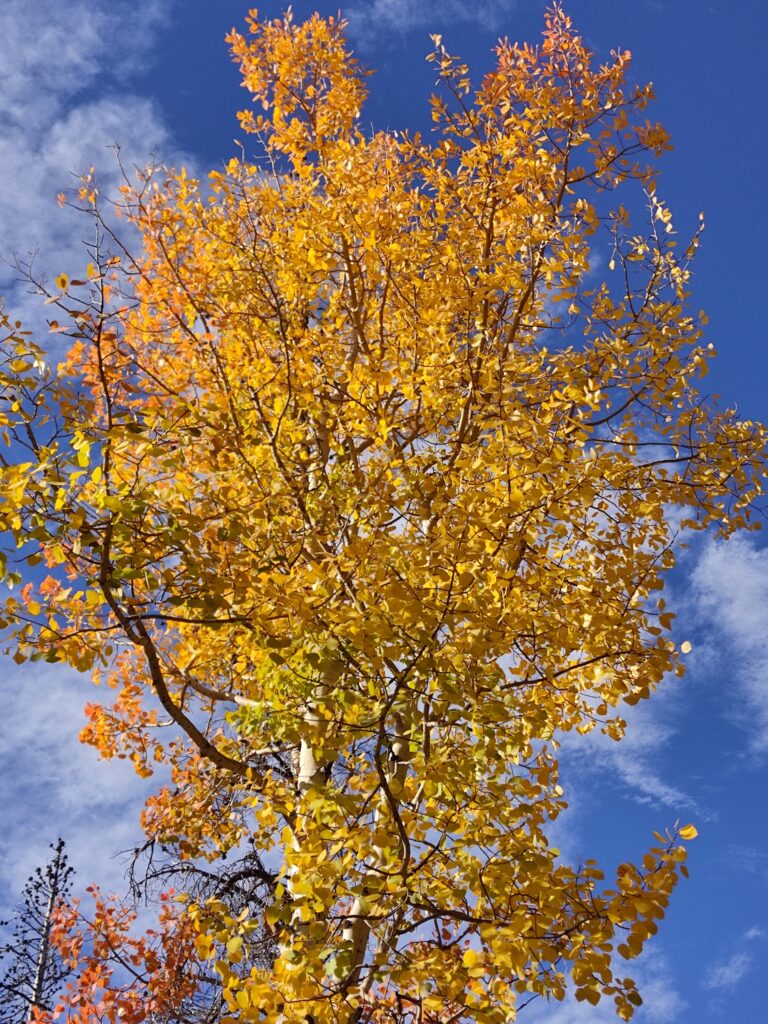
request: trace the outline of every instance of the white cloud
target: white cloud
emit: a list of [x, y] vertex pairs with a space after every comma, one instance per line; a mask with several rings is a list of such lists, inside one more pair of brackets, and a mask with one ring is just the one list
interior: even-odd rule
[[112, 147], [118, 142], [125, 165], [143, 165], [154, 155], [170, 162], [174, 157], [169, 133], [152, 101], [126, 88], [127, 75], [136, 76], [148, 59], [149, 47], [175, 0], [71, 0], [53, 5], [44, 0], [4, 0], [0, 7], [0, 253], [6, 264], [0, 264], [0, 292], [6, 296], [11, 313], [38, 331], [44, 320], [39, 300], [30, 298], [28, 285], [19, 283], [11, 265], [16, 257], [25, 262], [31, 253], [39, 253], [35, 263], [37, 272], [47, 277], [65, 270], [80, 277], [86, 258], [82, 242], [89, 235], [90, 225], [72, 211], [57, 209], [56, 194], [74, 185], [75, 176], [93, 164], [107, 194], [113, 191], [119, 176]]
[[[652, 974], [639, 982], [641, 994], [643, 999], [643, 1006], [634, 1018], [636, 1024], [669, 1024], [678, 1019], [686, 1008], [688, 1004], [677, 990], [669, 973], [665, 971], [663, 974]], [[644, 975], [640, 974], [641, 980]]]
[[[663, 698], [669, 690], [661, 690], [648, 702], [641, 703], [634, 708], [621, 711], [628, 723], [627, 732], [620, 744], [601, 736], [603, 753], [623, 782], [632, 790], [639, 802], [656, 804], [678, 809], [692, 808], [693, 800], [683, 790], [663, 778], [656, 767], [659, 751], [669, 743], [676, 731], [671, 722], [665, 719], [664, 711], [673, 700]], [[671, 680], [666, 683], [667, 688], [675, 685]]]
[[747, 941], [753, 941], [767, 937], [766, 936], [766, 931], [762, 926], [754, 925], [745, 932], [743, 937]]
[[713, 966], [706, 974], [702, 983], [704, 987], [711, 990], [716, 989], [732, 989], [743, 979], [752, 966], [752, 956], [745, 952], [737, 952], [724, 962]]
[[768, 751], [768, 589], [768, 548], [760, 548], [751, 538], [737, 537], [726, 542], [710, 540], [704, 544], [691, 576], [692, 589], [691, 604], [693, 617], [703, 636], [699, 657], [706, 652], [710, 670], [717, 668], [725, 672], [727, 709], [748, 732], [753, 752], [762, 753]]
[[57, 666], [26, 664], [18, 667], [5, 658], [0, 665], [3, 685], [0, 694], [4, 742], [0, 750], [0, 812], [4, 824], [0, 843], [0, 885], [4, 901], [13, 902], [31, 871], [49, 860], [48, 844], [62, 835], [82, 886], [96, 880], [110, 890], [124, 890], [124, 866], [114, 855], [135, 845], [141, 836], [138, 821], [140, 809], [153, 781], [140, 780], [126, 760], [100, 761], [94, 749], [78, 743], [77, 734], [85, 723], [83, 704], [98, 697], [87, 678]]
[[104, 79], [122, 78], [139, 67], [160, 26], [167, 18], [174, 0], [70, 0], [56, 4], [43, 0], [3, 0], [0, 12], [0, 89], [3, 121], [18, 124], [25, 130], [33, 130], [46, 123], [74, 97], [92, 99], [91, 92], [95, 85], [101, 90]]
[[350, 34], [360, 43], [370, 43], [381, 31], [400, 33], [422, 28], [430, 32], [439, 32], [450, 24], [472, 22], [494, 32], [503, 27], [504, 19], [516, 8], [516, 0], [478, 0], [469, 3], [464, 0], [356, 0], [345, 7], [344, 13], [349, 22]]
[[749, 733], [753, 753], [768, 752], [768, 548], [760, 548], [752, 538], [738, 537], [726, 542], [706, 538], [686, 553], [687, 589], [678, 589], [675, 602], [679, 607], [680, 638], [694, 638], [693, 652], [687, 659], [689, 672], [686, 681], [666, 680], [650, 700], [621, 711], [628, 723], [627, 735], [617, 744], [596, 730], [586, 737], [566, 737], [564, 745], [565, 760], [596, 773], [609, 772], [625, 784], [639, 802], [664, 805], [678, 811], [692, 810], [705, 818], [709, 814], [674, 780], [667, 779], [658, 767], [661, 752], [674, 741], [682, 698], [690, 694], [694, 680], [698, 684], [715, 674], [728, 679], [723, 710]]
[[587, 1002], [578, 1003], [571, 997], [567, 997], [561, 1004], [552, 1003], [531, 1004], [531, 1014], [526, 1007], [525, 1018], [526, 1024], [615, 1024], [617, 1019], [612, 1001], [603, 1000], [594, 1008]]
[[[112, 148], [119, 140], [122, 154], [129, 168], [133, 163], [144, 164], [153, 151], [160, 153], [168, 148], [168, 135], [151, 102], [134, 95], [121, 98], [105, 98], [74, 107], [52, 121], [41, 135], [16, 127], [6, 130], [0, 139], [0, 222], [2, 226], [2, 254], [8, 260], [15, 256], [24, 261], [37, 250], [36, 270], [48, 275], [66, 271], [80, 275], [87, 260], [83, 243], [91, 228], [85, 218], [68, 209], [58, 209], [56, 194], [73, 186], [75, 174], [94, 164], [106, 193], [113, 191], [118, 179], [118, 169]], [[0, 277], [6, 277], [6, 287], [12, 284], [13, 270], [0, 267]], [[16, 313], [20, 296], [29, 286], [15, 288], [13, 308]], [[32, 303], [26, 299], [24, 312], [38, 313], [39, 301]]]
[[[178, 163], [170, 134], [155, 104], [129, 87], [150, 61], [150, 49], [176, 0], [0, 0], [0, 252], [7, 261], [37, 251], [36, 271], [49, 278], [63, 270], [79, 277], [88, 258], [81, 242], [91, 231], [87, 220], [57, 206], [55, 194], [73, 185], [73, 176], [94, 164], [104, 192], [113, 190], [120, 174], [111, 147], [119, 142], [125, 166], [142, 165], [155, 153], [162, 161]], [[59, 667], [27, 665], [17, 667], [5, 658], [0, 663], [0, 716], [3, 722], [3, 743], [0, 749], [0, 813], [4, 822], [0, 846], [0, 902], [12, 902], [31, 870], [49, 859], [48, 844], [62, 834], [82, 885], [96, 879], [108, 889], [124, 890], [123, 864], [113, 858], [118, 851], [134, 846], [141, 837], [137, 816], [150, 785], [138, 779], [127, 761], [99, 762], [94, 751], [79, 744], [76, 736], [83, 723], [82, 705], [93, 697], [89, 681]], [[45, 342], [43, 306], [8, 264], [0, 264], [0, 295], [5, 295], [9, 311]]]

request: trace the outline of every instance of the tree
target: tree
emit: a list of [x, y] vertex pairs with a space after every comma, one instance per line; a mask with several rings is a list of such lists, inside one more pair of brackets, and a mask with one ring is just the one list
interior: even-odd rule
[[221, 1020], [222, 1000], [220, 991], [212, 991], [209, 974], [195, 952], [192, 924], [172, 903], [172, 892], [161, 895], [157, 924], [140, 936], [135, 934], [136, 911], [118, 899], [106, 897], [94, 886], [89, 891], [92, 905], [85, 912], [78, 901], [60, 908], [53, 931], [53, 940], [61, 954], [77, 968], [50, 1015], [43, 1018], [45, 1022], [62, 1018], [80, 1024], [103, 1024], [214, 1024]]
[[[89, 889], [90, 900], [84, 908], [79, 900], [62, 905], [55, 918], [52, 939], [61, 957], [78, 966], [71, 981], [60, 991], [53, 1017], [93, 1024], [94, 1018], [116, 1024], [217, 1024], [228, 1015], [218, 978], [196, 950], [194, 925], [174, 899], [175, 883], [182, 881], [187, 898], [225, 905], [229, 914], [249, 923], [237, 945], [240, 964], [247, 968], [268, 969], [274, 960], [274, 938], [262, 928], [266, 891], [271, 892], [275, 880], [253, 849], [230, 863], [219, 863], [214, 871], [192, 861], [176, 861], [166, 853], [159, 854], [153, 840], [135, 852], [130, 868], [131, 891], [127, 898], [106, 897], [96, 886]], [[140, 935], [135, 934], [138, 914], [149, 908], [157, 911], [157, 923]]]
[[173, 776], [148, 803], [144, 821], [151, 838], [214, 864], [248, 840], [275, 876], [264, 917], [278, 942], [274, 962], [258, 966], [242, 956], [242, 943], [259, 921], [220, 898], [189, 900], [183, 916], [234, 1020], [505, 1022], [531, 997], [613, 998], [626, 1020], [641, 997], [616, 965], [639, 954], [662, 917], [695, 828], [660, 833], [639, 867], [625, 862], [608, 883], [594, 862], [569, 867], [548, 842], [548, 827], [566, 805], [557, 770], [558, 738], [598, 727], [620, 740], [622, 704], [634, 704], [683, 667], [662, 590], [678, 528], [747, 529], [765, 469], [766, 430], [717, 407], [697, 390], [711, 352], [702, 340], [704, 318], [688, 310], [690, 266], [699, 236], [680, 246], [657, 188], [653, 160], [668, 147], [667, 135], [644, 115], [652, 90], [627, 85], [628, 53], [598, 67], [560, 7], [553, 7], [539, 47], [500, 42], [495, 67], [474, 90], [466, 67], [434, 39], [436, 137], [360, 130], [366, 75], [347, 51], [342, 23], [329, 19], [258, 21], [228, 39], [258, 111], [239, 115], [260, 148], [259, 162], [235, 158], [205, 186], [181, 172], [149, 171], [124, 187], [122, 211], [141, 239], [137, 252], [109, 233], [92, 173], [84, 176], [76, 204], [90, 211], [98, 227], [86, 278], [56, 280], [51, 328], [73, 342], [57, 373], [44, 370], [41, 351], [12, 331], [2, 379], [9, 443], [0, 514], [31, 574], [13, 572], [4, 617], [15, 657], [65, 661], [109, 685], [115, 699], [90, 706], [84, 738], [107, 756], [130, 757], [143, 775], [164, 762]]
[[64, 841], [60, 838], [56, 844], [50, 844], [54, 854], [44, 869], [37, 868], [24, 886], [21, 903], [11, 920], [0, 922], [0, 927], [10, 931], [10, 939], [0, 946], [3, 970], [0, 986], [2, 997], [0, 1020], [4, 1024], [25, 1024], [36, 1019], [35, 1011], [49, 1010], [54, 996], [69, 973], [69, 968], [51, 942], [51, 932], [55, 910], [71, 893], [73, 870], [68, 864]]

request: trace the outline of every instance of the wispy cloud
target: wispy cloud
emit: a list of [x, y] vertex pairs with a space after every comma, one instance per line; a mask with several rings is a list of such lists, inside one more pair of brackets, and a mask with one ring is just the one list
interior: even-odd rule
[[752, 846], [740, 844], [730, 844], [725, 851], [725, 857], [732, 870], [735, 870], [764, 878], [768, 875], [768, 850]]
[[[135, 84], [151, 60], [151, 47], [176, 0], [3, 0], [0, 7], [0, 251], [8, 262], [0, 264], [0, 295], [5, 296], [9, 310], [41, 337], [42, 306], [10, 267], [15, 253], [22, 261], [37, 250], [36, 270], [48, 278], [64, 270], [78, 276], [87, 259], [81, 241], [90, 227], [72, 211], [57, 209], [56, 194], [73, 184], [73, 175], [94, 164], [107, 194], [120, 176], [110, 146], [119, 142], [125, 165], [144, 164], [153, 153], [168, 162], [177, 160], [170, 134], [157, 107]], [[148, 788], [124, 761], [98, 764], [95, 752], [78, 744], [77, 734], [83, 723], [82, 705], [93, 697], [88, 681], [57, 666], [16, 665], [4, 658], [0, 663], [0, 716], [3, 722], [3, 744], [0, 750], [0, 814], [4, 823], [0, 844], [0, 903], [12, 902], [32, 868], [48, 861], [48, 844], [60, 834], [66, 839], [81, 883], [97, 879], [108, 888], [123, 889], [123, 865], [113, 859], [116, 852], [136, 844], [139, 837], [138, 812]]]
[[350, 32], [358, 42], [367, 43], [378, 37], [381, 32], [403, 33], [418, 29], [424, 29], [431, 32], [439, 32], [454, 24], [471, 22], [493, 32], [503, 29], [505, 19], [517, 7], [517, 0], [478, 0], [472, 3], [465, 0], [354, 0], [343, 9], [350, 24]]
[[728, 711], [748, 733], [752, 752], [768, 753], [768, 589], [768, 548], [760, 548], [752, 539], [739, 537], [726, 542], [710, 540], [704, 544], [691, 576], [691, 603], [693, 619], [702, 635], [710, 670], [726, 671]]
[[588, 1004], [576, 1002], [573, 998], [567, 997], [561, 1004], [551, 1003], [531, 1004], [530, 1009], [526, 1008], [525, 1015], [528, 1019], [526, 1024], [615, 1024], [617, 1019], [612, 1002], [604, 1000], [595, 1007]]
[[173, 157], [169, 133], [155, 104], [129, 87], [148, 62], [152, 41], [176, 0], [70, 0], [65, 4], [51, 4], [43, 0], [5, 0], [0, 6], [0, 252], [6, 263], [0, 265], [0, 293], [5, 295], [12, 312], [39, 328], [39, 304], [27, 297], [28, 288], [19, 285], [10, 263], [38, 252], [37, 271], [47, 276], [65, 270], [79, 272], [85, 260], [81, 241], [88, 228], [72, 211], [57, 209], [56, 194], [72, 185], [74, 176], [93, 164], [108, 194], [120, 177], [111, 147], [118, 142], [126, 166], [145, 164], [153, 153], [167, 160]]
[[77, 742], [78, 731], [85, 724], [83, 704], [94, 697], [92, 684], [84, 676], [46, 664], [14, 666], [9, 659], [3, 659], [0, 695], [4, 742], [0, 750], [0, 814], [4, 823], [0, 846], [0, 903], [12, 903], [32, 869], [49, 859], [48, 844], [60, 835], [65, 839], [81, 884], [98, 881], [109, 889], [122, 890], [124, 866], [113, 855], [135, 845], [140, 834], [137, 816], [152, 783], [138, 778], [127, 761], [99, 762], [96, 751]]
[[676, 987], [676, 983], [664, 958], [650, 950], [641, 962], [641, 966], [635, 972], [643, 1001], [643, 1005], [635, 1019], [638, 1024], [673, 1024], [687, 1008], [688, 1004]]
[[664, 713], [667, 706], [673, 703], [672, 699], [664, 699], [665, 694], [662, 690], [651, 703], [645, 703], [623, 712], [628, 723], [627, 732], [620, 744], [601, 736], [603, 754], [619, 776], [640, 803], [651, 803], [677, 809], [685, 809], [694, 807], [694, 800], [678, 786], [666, 779], [658, 768], [659, 753], [672, 739], [676, 731], [671, 721], [665, 719]]
[[618, 745], [596, 730], [587, 737], [565, 738], [566, 766], [569, 760], [594, 773], [611, 772], [639, 802], [659, 804], [680, 811], [691, 810], [702, 816], [709, 814], [677, 779], [669, 779], [659, 766], [662, 753], [671, 746], [677, 734], [683, 701], [694, 683], [700, 685], [715, 675], [728, 678], [727, 703], [722, 709], [749, 734], [751, 752], [763, 754], [768, 748], [768, 548], [760, 548], [752, 538], [735, 538], [727, 542], [706, 539], [690, 548], [682, 565], [687, 574], [685, 590], [676, 585], [676, 603], [680, 610], [681, 635], [695, 640], [693, 653], [688, 660], [689, 675], [685, 682], [666, 680], [651, 700], [621, 711], [629, 724], [625, 738]]
[[565, 773], [574, 765], [580, 773], [587, 770], [591, 775], [608, 776], [624, 785], [633, 799], [640, 803], [668, 807], [678, 812], [695, 808], [695, 800], [678, 785], [667, 778], [659, 768], [660, 754], [671, 742], [676, 733], [675, 721], [678, 702], [674, 681], [667, 681], [652, 698], [633, 707], [621, 708], [621, 714], [628, 723], [625, 737], [618, 743], [596, 729], [586, 736], [567, 735], [563, 743]]
[[44, 0], [4, 0], [0, 12], [0, 87], [5, 118], [25, 129], [43, 124], [74, 98], [78, 104], [92, 99], [95, 84], [101, 91], [105, 80], [114, 83], [140, 68], [159, 28], [166, 20], [174, 0], [69, 0], [64, 4], [52, 4]]
[[736, 952], [728, 960], [712, 966], [706, 974], [702, 982], [703, 986], [707, 989], [712, 990], [732, 989], [738, 985], [751, 968], [753, 961], [752, 956], [745, 952]]

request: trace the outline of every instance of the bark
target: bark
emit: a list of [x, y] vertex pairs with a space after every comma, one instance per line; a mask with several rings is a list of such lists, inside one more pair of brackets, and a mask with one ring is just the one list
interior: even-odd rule
[[[348, 989], [360, 983], [372, 929], [372, 922], [367, 910], [367, 896], [375, 891], [382, 870], [388, 867], [381, 854], [374, 856], [363, 879], [360, 892], [353, 902], [349, 915], [349, 923], [343, 931], [344, 946], [351, 952], [351, 965], [342, 987]], [[410, 745], [403, 720], [398, 716], [395, 720], [395, 730], [389, 745], [389, 757], [385, 766], [377, 756], [381, 782], [381, 789], [373, 825], [374, 831], [385, 823], [399, 824], [400, 795], [403, 789], [411, 757]], [[409, 851], [405, 834], [401, 830], [400, 857], [405, 870], [409, 857]], [[373, 980], [370, 974], [363, 981], [363, 991], [367, 990]], [[387, 945], [392, 943], [394, 935], [386, 935], [382, 941]]]

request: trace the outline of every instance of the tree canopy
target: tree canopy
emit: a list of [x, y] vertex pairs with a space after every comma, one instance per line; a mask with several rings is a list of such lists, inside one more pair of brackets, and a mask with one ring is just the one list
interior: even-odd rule
[[[612, 999], [625, 1020], [641, 999], [621, 968], [655, 932], [683, 864], [691, 826], [660, 833], [640, 864], [621, 864], [609, 882], [595, 863], [567, 865], [547, 837], [567, 801], [558, 780], [558, 741], [598, 727], [621, 739], [621, 707], [645, 698], [682, 664], [662, 590], [678, 529], [747, 529], [765, 468], [765, 430], [715, 406], [698, 388], [712, 349], [702, 341], [704, 318], [689, 308], [690, 265], [699, 236], [681, 244], [657, 189], [654, 160], [669, 146], [665, 130], [645, 117], [652, 90], [627, 84], [628, 52], [599, 65], [558, 6], [551, 9], [538, 47], [499, 42], [494, 69], [478, 84], [435, 36], [434, 136], [361, 130], [367, 74], [348, 52], [342, 21], [249, 18], [247, 34], [228, 38], [254, 106], [239, 116], [256, 147], [202, 182], [158, 168], [125, 185], [120, 208], [131, 229], [120, 240], [102, 216], [97, 182], [87, 173], [75, 202], [89, 211], [97, 228], [87, 273], [49, 288], [53, 331], [72, 340], [59, 368], [9, 322], [0, 379], [7, 450], [2, 471], [0, 521], [12, 539], [6, 578], [14, 587], [1, 614], [15, 657], [68, 662], [110, 688], [109, 698], [89, 706], [84, 738], [107, 756], [130, 757], [142, 775], [164, 764], [172, 777], [147, 803], [143, 823], [150, 836], [197, 864], [252, 845], [270, 892], [265, 913], [217, 895], [163, 911], [222, 990], [228, 1020], [504, 1023], [532, 996]], [[129, 1007], [107, 977], [97, 987], [106, 1020], [144, 1020], [140, 985]], [[274, 937], [273, 963], [244, 955], [243, 942], [264, 923]], [[169, 986], [147, 993], [153, 1014], [171, 1014]]]

